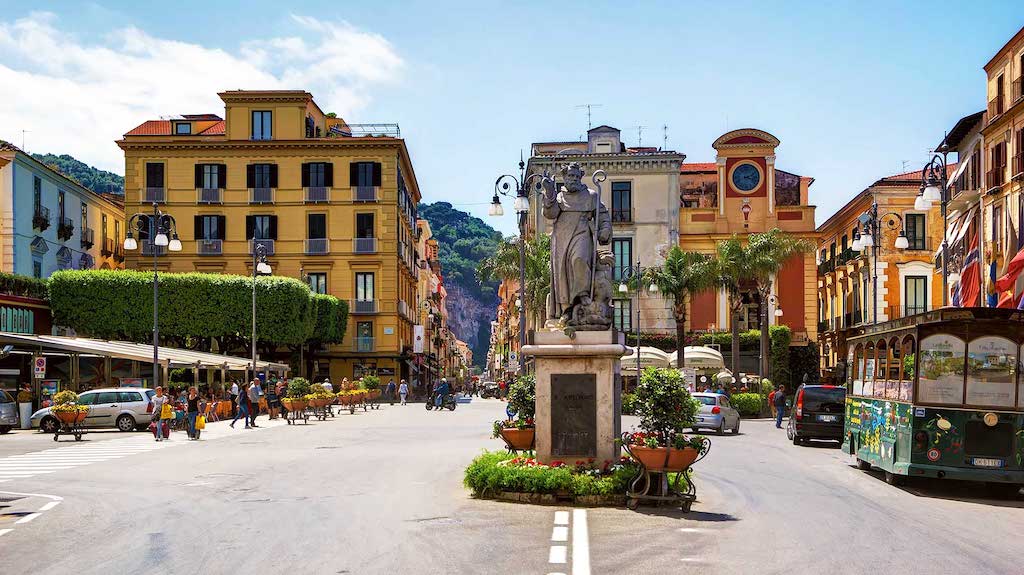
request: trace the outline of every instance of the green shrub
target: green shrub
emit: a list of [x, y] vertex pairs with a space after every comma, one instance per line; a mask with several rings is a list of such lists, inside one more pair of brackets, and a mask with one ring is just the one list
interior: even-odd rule
[[370, 390], [379, 390], [381, 386], [379, 377], [374, 375], [367, 375], [362, 378], [362, 385], [363, 389]]
[[288, 384], [286, 397], [291, 398], [296, 398], [300, 399], [303, 398], [310, 393], [311, 386], [309, 381], [306, 379], [301, 377], [291, 378]]
[[695, 423], [699, 407], [686, 388], [680, 372], [675, 369], [663, 369], [648, 367], [643, 371], [636, 389], [635, 412], [640, 418], [639, 428], [646, 433], [659, 433], [666, 437], [671, 432], [681, 433]]
[[756, 417], [760, 415], [762, 406], [762, 395], [755, 393], [743, 393], [731, 395], [731, 405], [739, 412], [741, 416], [748, 417]]
[[464, 474], [464, 483], [476, 496], [487, 496], [503, 491], [547, 494], [566, 493], [578, 496], [624, 494], [630, 479], [636, 474], [635, 464], [629, 463], [609, 464], [606, 471], [594, 469], [587, 465], [575, 466], [575, 462], [550, 466], [538, 465], [534, 460], [516, 456], [506, 452], [493, 452], [485, 451], [468, 466]]
[[627, 393], [622, 395], [622, 415], [634, 415], [635, 413], [636, 393]]
[[47, 281], [42, 279], [26, 276], [4, 273], [0, 273], [0, 293], [12, 295], [16, 296], [29, 297], [40, 299], [47, 299], [48, 295]]
[[520, 376], [509, 386], [507, 398], [508, 407], [515, 412], [517, 420], [532, 420], [535, 415], [536, 387], [536, 382], [533, 374]]

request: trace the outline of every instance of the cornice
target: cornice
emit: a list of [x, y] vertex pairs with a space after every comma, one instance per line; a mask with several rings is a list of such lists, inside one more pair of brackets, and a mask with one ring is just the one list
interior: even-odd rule
[[404, 140], [396, 138], [352, 139], [339, 139], [301, 140], [272, 140], [268, 142], [264, 142], [245, 140], [221, 140], [213, 141], [207, 140], [190, 142], [185, 141], [119, 140], [115, 142], [122, 150], [137, 149], [252, 149], [269, 151], [277, 149], [330, 148], [355, 147], [376, 148], [389, 148], [400, 147]]

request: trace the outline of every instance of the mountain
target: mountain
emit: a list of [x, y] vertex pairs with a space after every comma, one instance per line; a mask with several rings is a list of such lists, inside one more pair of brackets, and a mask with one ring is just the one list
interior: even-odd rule
[[53, 168], [64, 175], [97, 193], [110, 193], [118, 195], [124, 195], [124, 180], [122, 176], [90, 166], [69, 155], [39, 154], [31, 154], [36, 159]]
[[490, 341], [490, 322], [494, 319], [498, 301], [497, 294], [498, 282], [478, 283], [476, 276], [476, 270], [482, 260], [495, 252], [502, 237], [500, 233], [478, 218], [456, 209], [448, 202], [438, 202], [431, 204], [419, 204], [419, 216], [429, 223], [434, 237], [439, 241], [439, 254], [444, 282], [448, 295], [449, 322], [455, 335], [469, 344], [473, 352], [474, 364], [483, 366]]

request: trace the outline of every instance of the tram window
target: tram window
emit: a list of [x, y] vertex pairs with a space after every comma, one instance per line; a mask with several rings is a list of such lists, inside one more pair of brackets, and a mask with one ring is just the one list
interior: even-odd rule
[[899, 400], [909, 402], [913, 400], [914, 372], [914, 344], [913, 339], [908, 337], [903, 341], [903, 349], [901, 354], [902, 372], [902, 378], [900, 382], [899, 396]]
[[855, 357], [855, 361], [853, 365], [854, 372], [853, 377], [853, 384], [852, 393], [855, 395], [863, 395], [863, 387], [864, 357], [865, 355], [863, 345], [858, 344], [856, 348]]
[[1013, 407], [1016, 375], [1015, 371], [1017, 362], [1017, 345], [1010, 340], [1002, 337], [988, 336], [972, 340], [968, 347], [968, 353], [966, 387], [966, 404], [970, 405], [1000, 407]]
[[923, 339], [920, 343], [920, 371], [918, 379], [918, 402], [922, 403], [952, 405], [961, 405], [963, 401], [964, 381], [963, 364], [965, 348], [964, 341], [954, 336], [946, 334], [936, 334]]
[[854, 372], [856, 369], [854, 361], [854, 351], [851, 347], [848, 351], [846, 366], [846, 385], [849, 393], [852, 393], [852, 383], [854, 379]]
[[865, 349], [865, 358], [863, 384], [863, 395], [869, 397], [873, 396], [873, 390], [875, 377], [876, 355], [875, 348], [873, 343], [869, 343]]

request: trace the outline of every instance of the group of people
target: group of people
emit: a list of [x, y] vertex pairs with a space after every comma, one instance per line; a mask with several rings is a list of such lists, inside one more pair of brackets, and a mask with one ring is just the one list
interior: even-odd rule
[[[230, 427], [234, 428], [235, 424], [239, 418], [242, 418], [246, 429], [259, 427], [256, 423], [256, 418], [259, 413], [259, 400], [264, 395], [259, 378], [255, 379], [250, 382], [246, 382], [239, 386], [237, 382], [232, 383], [230, 390], [231, 400], [234, 406], [237, 406], [237, 410], [233, 409], [234, 415]], [[268, 398], [268, 410], [270, 405]], [[275, 385], [271, 382], [271, 386]]]
[[[170, 420], [174, 418], [173, 412], [174, 402], [172, 398], [165, 394], [162, 386], [157, 386], [154, 391], [155, 393], [151, 401], [153, 406], [151, 421], [156, 441], [160, 442], [165, 439], [165, 426], [170, 426]], [[206, 409], [206, 399], [200, 396], [197, 387], [191, 386], [185, 393], [180, 403], [184, 406], [188, 437], [191, 440], [199, 440], [199, 435], [197, 431], [197, 419]], [[165, 405], [171, 409], [165, 410]]]

